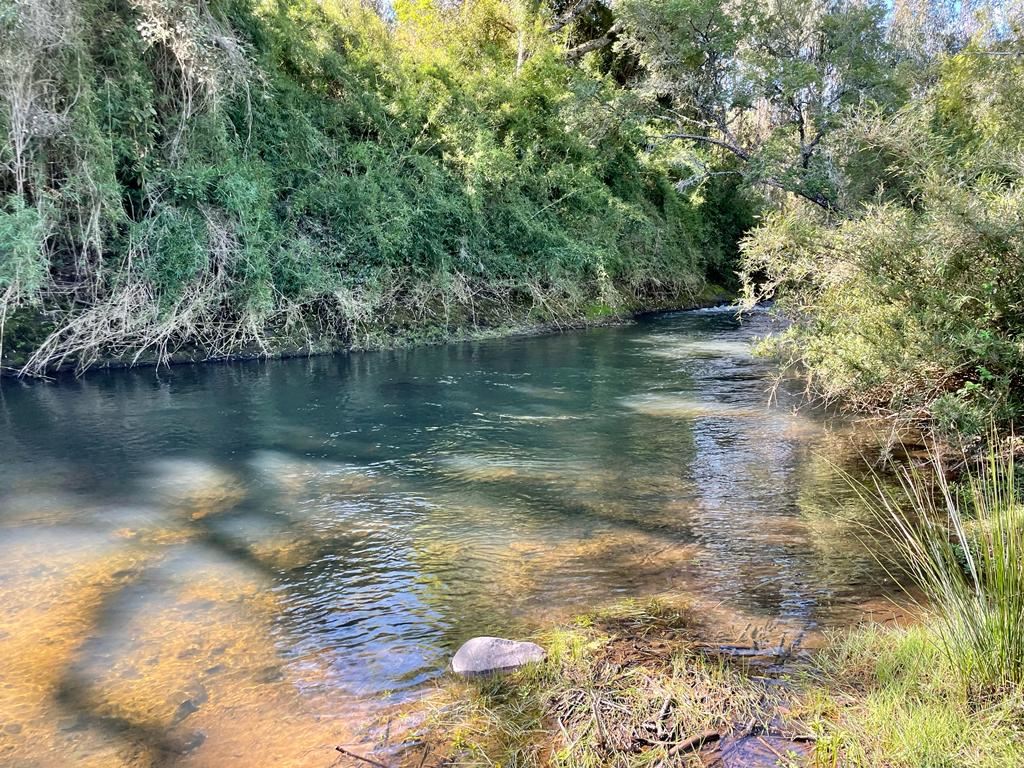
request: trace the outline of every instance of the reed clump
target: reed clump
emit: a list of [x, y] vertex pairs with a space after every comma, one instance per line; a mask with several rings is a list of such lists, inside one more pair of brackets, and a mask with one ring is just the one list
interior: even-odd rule
[[925, 466], [893, 465], [896, 481], [876, 475], [872, 484], [854, 484], [862, 499], [875, 510], [877, 553], [919, 606], [921, 621], [910, 627], [869, 626], [832, 636], [819, 656], [802, 700], [803, 715], [818, 735], [816, 758], [821, 765], [884, 766], [911, 768], [938, 766], [988, 768], [1024, 765], [1024, 551], [1024, 506], [1021, 501], [1012, 441], [992, 432], [983, 457], [960, 455], [956, 479], [939, 450], [933, 446]]
[[921, 604], [940, 647], [961, 684], [979, 700], [1018, 689], [1024, 680], [1024, 504], [1020, 498], [1015, 457], [995, 435], [982, 460], [964, 462], [965, 469], [954, 484], [938, 451], [932, 451], [928, 468], [905, 467], [897, 469], [898, 485], [877, 484], [867, 499], [876, 507], [880, 529], [892, 546], [893, 560], [922, 595]]

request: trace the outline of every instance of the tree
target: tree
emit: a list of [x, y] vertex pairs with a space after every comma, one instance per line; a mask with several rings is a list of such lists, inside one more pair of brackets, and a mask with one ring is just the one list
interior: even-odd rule
[[939, 60], [937, 83], [894, 115], [866, 108], [846, 122], [836, 143], [848, 155], [841, 164], [851, 189], [846, 195], [854, 204], [829, 220], [816, 219], [794, 206], [768, 214], [744, 241], [742, 262], [749, 302], [771, 297], [791, 321], [785, 332], [773, 339], [774, 352], [807, 373], [809, 390], [820, 397], [889, 416], [919, 427], [934, 427], [946, 435], [982, 436], [993, 423], [1019, 422], [1024, 409], [1024, 169], [1019, 152], [1024, 143], [1024, 50], [1019, 33], [996, 44], [973, 42], [958, 54]]
[[[829, 211], [839, 206], [834, 170], [827, 153], [827, 137], [849, 105], [865, 101], [900, 102], [900, 89], [893, 73], [894, 54], [886, 40], [883, 5], [842, 0], [742, 0], [738, 3], [715, 0], [627, 0], [618, 8], [625, 25], [620, 45], [637, 55], [644, 72], [637, 86], [654, 109], [657, 142], [675, 142], [680, 160], [690, 167], [691, 183], [713, 173], [737, 173], [749, 181], [791, 192]], [[725, 169], [710, 170], [709, 152], [732, 160]]]

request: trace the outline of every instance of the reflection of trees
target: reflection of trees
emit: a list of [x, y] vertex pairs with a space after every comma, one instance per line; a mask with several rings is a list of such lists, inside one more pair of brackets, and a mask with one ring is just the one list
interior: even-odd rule
[[701, 561], [716, 592], [750, 609], [757, 609], [770, 616], [783, 615], [814, 622], [831, 620], [833, 605], [857, 595], [865, 597], [884, 591], [884, 573], [859, 537], [866, 510], [837, 474], [837, 466], [855, 474], [863, 470], [860, 457], [847, 454], [847, 441], [820, 434], [810, 438], [772, 438], [772, 429], [785, 429], [782, 417], [776, 427], [769, 422], [738, 423], [734, 430], [709, 426], [696, 437], [697, 452], [691, 467], [695, 475], [704, 479], [694, 512], [696, 533], [709, 554]]

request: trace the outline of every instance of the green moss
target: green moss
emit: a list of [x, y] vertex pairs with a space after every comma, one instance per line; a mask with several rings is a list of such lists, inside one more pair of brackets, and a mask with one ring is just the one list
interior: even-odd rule
[[27, 363], [32, 354], [54, 329], [52, 321], [40, 313], [38, 308], [28, 306], [15, 309], [5, 317], [3, 350], [0, 359], [0, 370], [16, 370]]

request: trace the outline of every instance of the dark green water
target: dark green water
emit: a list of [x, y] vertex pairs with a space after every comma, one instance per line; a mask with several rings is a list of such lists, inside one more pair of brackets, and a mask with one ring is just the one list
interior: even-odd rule
[[324, 752], [378, 705], [413, 693], [442, 672], [452, 649], [473, 634], [523, 635], [552, 620], [627, 597], [688, 596], [732, 626], [767, 626], [791, 633], [854, 621], [876, 606], [883, 579], [847, 521], [859, 513], [829, 462], [855, 468], [859, 451], [850, 429], [809, 411], [793, 411], [800, 400], [781, 388], [770, 405], [771, 370], [749, 355], [749, 342], [768, 322], [758, 314], [742, 325], [728, 312], [691, 312], [565, 335], [296, 360], [106, 373], [46, 385], [5, 382], [0, 390], [0, 659], [0, 763], [7, 765], [324, 765], [332, 759]]

